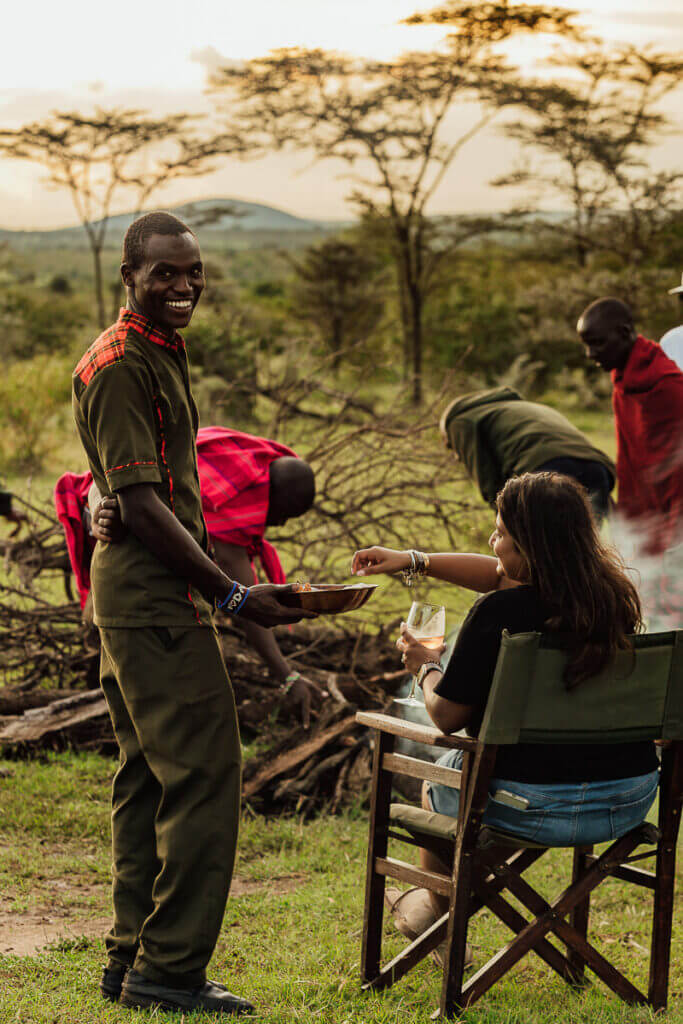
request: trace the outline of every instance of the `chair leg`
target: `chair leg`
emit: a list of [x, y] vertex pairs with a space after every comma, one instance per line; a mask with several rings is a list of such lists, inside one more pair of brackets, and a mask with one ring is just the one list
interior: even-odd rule
[[374, 734], [375, 741], [366, 879], [366, 892], [361, 961], [361, 979], [363, 984], [373, 981], [379, 975], [380, 963], [384, 902], [385, 876], [377, 873], [375, 867], [377, 859], [386, 857], [388, 845], [388, 832], [392, 774], [382, 770], [382, 761], [385, 754], [393, 752], [394, 736], [377, 730]]
[[467, 930], [470, 913], [472, 874], [472, 853], [463, 853], [457, 860], [453, 874], [454, 890], [450, 910], [444, 963], [440, 1011], [442, 1017], [453, 1018], [461, 1012], [462, 1004], [462, 994]]
[[[590, 892], [588, 892], [582, 900], [575, 906], [570, 915], [570, 923], [583, 938], [587, 937], [590, 907]], [[572, 884], [576, 883], [589, 865], [588, 857], [592, 854], [593, 845], [574, 848], [573, 863]], [[576, 978], [576, 985], [583, 984], [585, 963], [584, 959], [576, 950], [568, 948], [568, 959]]]
[[683, 777], [683, 745], [679, 742], [663, 750], [659, 794], [659, 818], [658, 822], [661, 838], [657, 846], [648, 999], [654, 1009], [665, 1009], [667, 1005], [674, 896], [676, 848], [681, 816]]
[[648, 998], [654, 1009], [665, 1009], [667, 1004], [674, 897], [675, 845], [661, 842], [658, 847], [656, 858], [656, 870], [651, 947]]

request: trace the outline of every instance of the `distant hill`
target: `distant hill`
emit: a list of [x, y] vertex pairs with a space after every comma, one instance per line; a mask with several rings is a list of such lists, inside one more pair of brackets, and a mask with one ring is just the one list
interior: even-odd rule
[[[324, 233], [340, 230], [347, 226], [349, 222], [335, 221], [320, 221], [301, 218], [270, 206], [239, 200], [218, 198], [202, 200], [165, 208], [187, 223], [194, 230], [201, 230], [202, 240], [219, 241], [224, 237], [253, 232], [266, 233], [289, 232]], [[86, 246], [87, 240], [83, 228], [78, 225], [72, 227], [42, 231], [20, 231], [0, 229], [0, 241], [5, 241], [23, 248], [69, 248]], [[119, 247], [125, 231], [135, 218], [136, 214], [132, 212], [113, 216], [108, 221], [105, 245]]]

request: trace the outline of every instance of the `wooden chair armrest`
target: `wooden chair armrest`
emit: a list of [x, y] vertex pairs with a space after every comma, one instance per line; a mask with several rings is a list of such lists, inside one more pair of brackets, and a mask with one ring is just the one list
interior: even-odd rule
[[435, 727], [416, 724], [386, 714], [369, 712], [357, 712], [356, 720], [359, 724], [406, 739], [431, 746], [470, 751], [477, 750], [477, 740], [468, 737], [447, 735]]

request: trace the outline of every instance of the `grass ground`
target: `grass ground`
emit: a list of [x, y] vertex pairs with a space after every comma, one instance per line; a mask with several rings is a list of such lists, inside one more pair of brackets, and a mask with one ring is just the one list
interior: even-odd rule
[[[234, 896], [229, 903], [209, 975], [254, 1000], [261, 1024], [300, 1022], [387, 1024], [426, 1021], [439, 1000], [439, 973], [429, 960], [383, 995], [363, 996], [358, 983], [366, 838], [365, 812], [359, 809], [305, 823], [295, 818], [266, 818], [243, 814]], [[51, 919], [52, 942], [32, 955], [0, 955], [0, 1024], [112, 1024], [149, 1019], [102, 1001], [96, 988], [105, 948], [93, 924], [103, 927], [109, 912], [109, 789], [114, 762], [92, 754], [62, 754], [31, 762], [0, 761], [0, 949], [13, 928], [17, 935], [26, 919]], [[574, 995], [533, 954], [461, 1019], [476, 1024], [637, 1024], [655, 1019], [647, 1009], [628, 1008], [596, 983], [584, 995]], [[650, 903], [644, 891], [607, 881], [594, 899], [591, 927], [594, 942], [641, 987], [645, 985]], [[679, 901], [676, 913], [669, 1012], [656, 1018], [663, 1024], [683, 1024], [683, 915]], [[479, 965], [506, 935], [487, 913], [476, 919], [469, 933]], [[559, 872], [569, 866], [569, 852], [557, 851], [533, 868], [529, 876], [547, 894], [557, 890]], [[397, 952], [401, 942], [387, 926], [386, 952]], [[161, 1024], [179, 1017], [159, 1012], [152, 1018]], [[186, 1023], [210, 1019], [202, 1014], [187, 1014]]]

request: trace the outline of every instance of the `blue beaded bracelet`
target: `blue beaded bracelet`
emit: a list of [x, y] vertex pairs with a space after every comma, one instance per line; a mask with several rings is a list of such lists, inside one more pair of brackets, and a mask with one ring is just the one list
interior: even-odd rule
[[228, 603], [231, 599], [238, 585], [235, 581], [229, 594], [221, 601], [215, 600], [214, 603], [215, 610], [220, 610], [224, 608]]

